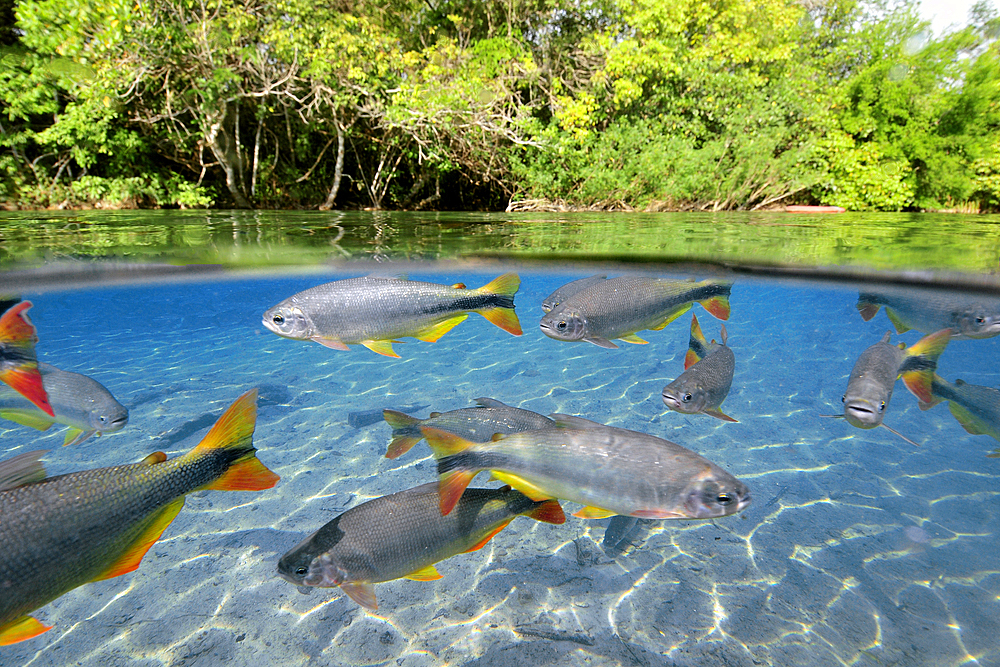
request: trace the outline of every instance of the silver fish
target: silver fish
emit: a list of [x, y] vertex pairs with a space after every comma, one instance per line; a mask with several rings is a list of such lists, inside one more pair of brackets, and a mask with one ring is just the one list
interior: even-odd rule
[[541, 307], [544, 312], [549, 312], [559, 305], [567, 298], [582, 290], [602, 282], [607, 279], [607, 275], [595, 275], [568, 283], [558, 288], [542, 301]]
[[5, 387], [0, 387], [0, 417], [43, 431], [55, 424], [62, 424], [69, 427], [65, 436], [64, 445], [71, 445], [83, 442], [92, 436], [119, 431], [127, 424], [129, 416], [128, 409], [116, 400], [109, 390], [97, 381], [85, 375], [62, 370], [50, 364], [42, 362], [38, 364], [44, 388], [54, 411], [54, 416], [48, 415], [19, 394]]
[[[933, 401], [920, 403], [920, 409], [927, 410], [942, 401], [948, 401], [951, 413], [967, 432], [977, 435], [989, 435], [1000, 442], [1000, 391], [991, 387], [969, 384], [958, 378], [953, 385], [939, 376], [935, 375], [931, 387]], [[1000, 456], [1000, 450], [994, 450], [998, 453], [989, 456], [993, 457]]]
[[735, 369], [735, 356], [727, 344], [728, 335], [724, 323], [721, 327], [722, 344], [707, 341], [696, 318], [693, 314], [689, 346], [685, 361], [685, 371], [663, 389], [662, 396], [664, 404], [672, 410], [689, 414], [703, 413], [730, 422], [738, 421], [721, 411], [721, 405], [730, 391]]
[[610, 340], [618, 339], [635, 344], [648, 343], [635, 333], [646, 329], [659, 330], [691, 308], [692, 302], [699, 302], [718, 319], [727, 319], [730, 311], [728, 299], [731, 285], [713, 281], [696, 282], [637, 276], [625, 276], [599, 282], [572, 295], [540, 320], [540, 328], [546, 336], [563, 341], [586, 341], [612, 350], [618, 346]]
[[383, 411], [384, 420], [392, 427], [392, 439], [386, 454], [387, 458], [394, 459], [407, 452], [424, 437], [420, 429], [423, 425], [441, 429], [475, 442], [489, 441], [497, 432], [505, 435], [521, 431], [553, 427], [555, 423], [547, 417], [531, 411], [512, 407], [491, 398], [478, 398], [474, 401], [479, 407], [459, 409], [442, 413], [433, 411], [427, 419], [420, 419], [395, 410], [387, 409]]
[[883, 289], [878, 291], [860, 291], [857, 307], [865, 321], [871, 320], [877, 313], [881, 306], [885, 306], [886, 313], [896, 330], [900, 334], [913, 329], [926, 334], [950, 327], [954, 339], [980, 339], [1000, 335], [1000, 300], [987, 297], [978, 297], [933, 291]]
[[347, 350], [347, 345], [359, 343], [379, 354], [398, 358], [391, 345], [401, 337], [411, 336], [427, 342], [434, 342], [468, 317], [468, 312], [477, 312], [493, 324], [514, 335], [522, 333], [514, 308], [513, 298], [521, 281], [515, 273], [500, 276], [479, 289], [468, 289], [461, 283], [452, 286], [394, 278], [362, 277], [330, 282], [298, 293], [265, 311], [262, 325], [278, 335], [297, 340], [311, 340], [332, 349]]

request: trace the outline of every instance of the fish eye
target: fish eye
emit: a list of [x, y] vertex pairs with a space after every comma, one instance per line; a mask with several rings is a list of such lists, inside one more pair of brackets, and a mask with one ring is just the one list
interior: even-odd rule
[[693, 397], [691, 393], [685, 393], [682, 398], [683, 402], [687, 402], [691, 401]]
[[305, 576], [308, 572], [308, 568], [303, 566], [299, 566], [301, 567], [296, 568], [295, 573], [299, 576]]
[[560, 321], [556, 324], [556, 328], [561, 331], [566, 329], [567, 325], [567, 322], [563, 320], [564, 321]]
[[273, 317], [273, 322], [276, 324], [280, 325], [284, 323], [285, 319], [283, 315], [279, 313], [280, 314], [275, 314]]
[[717, 495], [716, 499], [718, 503], [724, 506], [729, 506], [733, 501], [733, 497], [729, 494], [724, 492]]
[[885, 409], [886, 405], [885, 401], [883, 401], [880, 403], [879, 410], [881, 412], [883, 412]]
[[975, 319], [976, 323], [981, 325], [986, 323], [986, 318], [982, 316], [977, 316]]

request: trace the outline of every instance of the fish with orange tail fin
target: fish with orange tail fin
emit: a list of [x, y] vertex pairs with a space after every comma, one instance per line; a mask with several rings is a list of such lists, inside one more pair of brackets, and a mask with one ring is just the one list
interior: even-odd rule
[[495, 479], [510, 485], [534, 500], [554, 498], [576, 502], [586, 506], [574, 515], [584, 518], [604, 518], [614, 514], [655, 519], [706, 519], [735, 514], [750, 503], [750, 493], [745, 485], [720, 467], [692, 451], [672, 442], [643, 433], [607, 426], [569, 415], [552, 414], [557, 428], [526, 431], [506, 436], [497, 436], [489, 443], [473, 443], [445, 431], [425, 426], [421, 429], [437, 459], [442, 513], [449, 514], [466, 487], [479, 471], [489, 470]]
[[331, 282], [299, 292], [266, 311], [262, 321], [265, 327], [280, 336], [297, 340], [310, 340], [332, 349], [347, 350], [349, 345], [358, 343], [381, 355], [399, 358], [392, 346], [400, 337], [413, 337], [426, 342], [434, 342], [467, 318], [469, 312], [477, 312], [493, 324], [518, 337], [522, 332], [514, 307], [513, 297], [519, 288], [520, 278], [515, 273], [507, 273], [477, 289], [467, 289], [464, 284], [446, 285], [401, 279], [368, 276]]
[[722, 412], [721, 405], [731, 389], [735, 368], [735, 356], [727, 344], [728, 335], [724, 324], [721, 328], [722, 344], [706, 340], [695, 315], [693, 315], [691, 328], [689, 349], [685, 358], [685, 371], [676, 379], [665, 387], [662, 392], [663, 403], [671, 410], [689, 414], [703, 413], [725, 421], [736, 422], [734, 418]]
[[36, 330], [25, 312], [32, 307], [32, 302], [26, 301], [12, 306], [0, 318], [0, 380], [7, 384], [37, 407], [48, 415], [54, 418], [55, 414], [44, 388], [34, 348], [38, 339]]
[[251, 390], [236, 400], [191, 452], [170, 460], [160, 451], [138, 463], [83, 471], [38, 480], [41, 471], [36, 457], [20, 456], [0, 464], [0, 480], [21, 480], [0, 488], [0, 626], [0, 646], [30, 639], [50, 629], [29, 614], [80, 585], [132, 572], [184, 505], [185, 495], [199, 489], [230, 490], [261, 490], [273, 487], [280, 478], [257, 460], [251, 438], [255, 429], [257, 389]]
[[693, 302], [698, 302], [715, 317], [726, 320], [730, 313], [729, 297], [731, 284], [708, 280], [697, 282], [639, 276], [623, 276], [598, 282], [571, 294], [541, 319], [540, 328], [545, 335], [558, 340], [570, 342], [585, 341], [605, 348], [616, 349], [615, 339], [634, 344], [647, 344], [636, 332], [648, 329], [660, 330], [690, 309]]
[[499, 489], [464, 489], [452, 513], [443, 517], [439, 509], [440, 500], [436, 483], [430, 483], [366, 502], [342, 513], [281, 557], [278, 564], [278, 576], [294, 584], [319, 587], [339, 587], [353, 600], [366, 609], [374, 610], [378, 607], [373, 584], [400, 578], [427, 581], [442, 578], [433, 564], [452, 556], [480, 549], [519, 515], [554, 524], [564, 523], [565, 515], [555, 500], [534, 501], [507, 486]]

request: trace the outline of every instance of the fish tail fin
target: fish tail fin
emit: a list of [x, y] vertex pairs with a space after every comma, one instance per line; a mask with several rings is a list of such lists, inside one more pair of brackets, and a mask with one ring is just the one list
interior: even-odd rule
[[931, 401], [919, 401], [919, 408], [922, 410], [928, 410], [934, 407], [943, 401], [950, 400], [946, 395], [950, 393], [949, 383], [944, 379], [935, 373], [933, 376], [931, 384]]
[[220, 450], [225, 451], [229, 460], [228, 467], [220, 477], [202, 488], [216, 490], [263, 490], [273, 487], [280, 478], [256, 458], [252, 440], [255, 427], [257, 409], [256, 402], [258, 389], [252, 389], [238, 398], [218, 420], [195, 449], [187, 455], [195, 458], [217, 454]]
[[554, 499], [549, 499], [540, 502], [524, 515], [541, 522], [556, 524], [563, 524], [567, 520], [559, 502]]
[[7, 361], [13, 365], [0, 373], [0, 380], [6, 383], [48, 415], [54, 417], [54, 411], [49, 402], [38, 367], [34, 346], [38, 339], [36, 330], [25, 312], [32, 307], [31, 301], [24, 301], [8, 309], [0, 318], [0, 344], [14, 348], [15, 358]]
[[418, 430], [422, 420], [399, 411], [388, 409], [384, 409], [383, 414], [384, 419], [393, 428], [393, 438], [387, 449], [386, 458], [395, 459], [407, 452], [423, 438], [422, 434], [414, 435], [413, 431]]
[[30, 616], [22, 616], [0, 627], [0, 646], [6, 646], [33, 638], [51, 629], [53, 626], [44, 625], [36, 619]]
[[856, 307], [865, 322], [870, 321], [877, 314], [881, 307], [881, 305], [870, 300], [869, 296], [860, 293]]
[[693, 314], [689, 341], [689, 348], [686, 354], [684, 367], [685, 371], [704, 357], [708, 344], [698, 322], [695, 314]]
[[395, 459], [406, 453], [411, 449], [419, 442], [421, 438], [417, 437], [401, 435], [394, 437], [388, 446], [385, 457], [389, 459]]
[[711, 314], [718, 319], [723, 320], [728, 320], [731, 310], [728, 295], [717, 295], [698, 302]]
[[475, 311], [494, 325], [514, 335], [519, 336], [523, 333], [520, 323], [514, 310], [513, 298], [520, 285], [520, 279], [517, 273], [506, 273], [474, 291], [480, 294], [488, 294], [506, 297], [505, 301], [510, 301], [502, 305]]
[[479, 470], [469, 467], [467, 457], [463, 454], [474, 444], [461, 437], [439, 429], [423, 426], [421, 430], [438, 462], [440, 508], [443, 516], [449, 514]]
[[903, 363], [900, 375], [908, 389], [923, 403], [933, 403], [932, 386], [938, 359], [950, 340], [952, 330], [948, 328], [926, 336], [905, 351], [907, 358]]

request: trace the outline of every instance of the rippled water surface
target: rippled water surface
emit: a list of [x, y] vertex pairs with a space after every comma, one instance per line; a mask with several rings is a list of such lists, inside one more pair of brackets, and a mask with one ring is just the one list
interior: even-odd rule
[[[40, 360], [99, 379], [131, 412], [123, 431], [64, 448], [59, 426], [44, 433], [0, 420], [0, 458], [43, 447], [50, 475], [132, 462], [160, 449], [173, 457], [194, 447], [218, 415], [247, 388], [261, 388], [255, 444], [261, 461], [283, 477], [274, 489], [258, 492], [197, 491], [134, 573], [80, 587], [36, 612], [53, 629], [37, 638], [0, 649], [0, 663], [7, 665], [201, 665], [230, 664], [433, 665], [1000, 665], [1000, 509], [1000, 459], [986, 458], [1000, 443], [965, 431], [944, 405], [923, 412], [900, 381], [884, 422], [918, 444], [917, 448], [885, 429], [863, 430], [824, 415], [839, 413], [849, 371], [860, 353], [893, 328], [883, 311], [866, 323], [857, 312], [858, 286], [735, 279], [727, 330], [736, 359], [735, 380], [723, 407], [738, 423], [666, 411], [660, 391], [683, 370], [691, 315], [643, 335], [650, 343], [611, 350], [550, 340], [537, 327], [542, 299], [564, 282], [590, 274], [521, 270], [522, 285], [514, 300], [525, 334], [515, 338], [475, 314], [434, 344], [406, 338], [394, 360], [353, 345], [348, 353], [280, 338], [261, 327], [262, 311], [298, 291], [327, 281], [366, 273], [364, 269], [304, 276], [269, 276], [20, 294], [31, 301]], [[562, 526], [518, 518], [481, 550], [442, 561], [438, 581], [397, 580], [376, 585], [380, 611], [367, 613], [334, 587], [306, 595], [274, 575], [279, 556], [339, 513], [369, 499], [436, 479], [436, 467], [425, 442], [395, 461], [383, 457], [391, 432], [384, 420], [364, 425], [366, 414], [388, 407], [427, 413], [468, 407], [481, 395], [544, 414], [560, 412], [655, 435], [697, 451], [750, 485], [754, 501], [742, 514], [712, 521], [641, 521], [625, 553], [607, 553], [601, 545], [609, 520], [568, 519]], [[1000, 384], [1000, 338], [951, 341], [937, 368], [943, 378], [994, 387]], [[410, 278], [478, 287], [507, 269], [448, 266], [409, 272]], [[719, 338], [721, 322], [694, 305], [706, 337]], [[920, 332], [893, 333], [891, 341], [913, 344]]]

